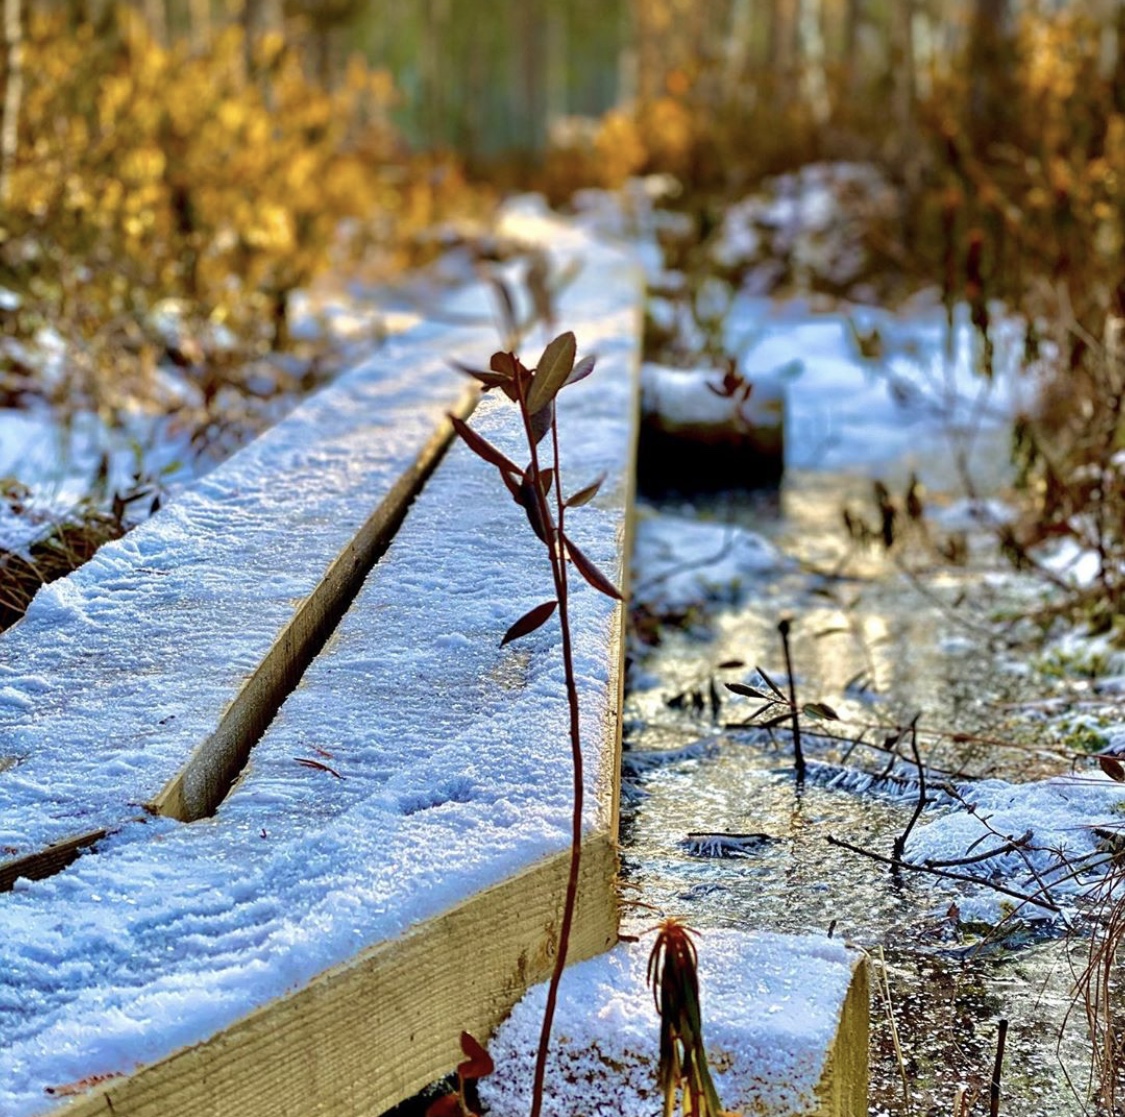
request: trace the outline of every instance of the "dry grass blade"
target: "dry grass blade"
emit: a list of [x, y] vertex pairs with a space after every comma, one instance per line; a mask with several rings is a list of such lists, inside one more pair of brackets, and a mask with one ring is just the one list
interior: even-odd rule
[[307, 768], [326, 772], [338, 779], [343, 779], [344, 777], [332, 767], [320, 761], [311, 758], [296, 757], [292, 758], [299, 764]]

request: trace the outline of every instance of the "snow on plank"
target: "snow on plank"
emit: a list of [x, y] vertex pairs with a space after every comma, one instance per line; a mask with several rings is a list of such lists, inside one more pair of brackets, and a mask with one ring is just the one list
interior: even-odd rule
[[0, 741], [20, 762], [0, 773], [0, 890], [20, 876], [43, 877], [73, 859], [82, 846], [138, 816], [163, 793], [162, 810], [185, 819], [206, 814], [241, 765], [243, 743], [259, 734], [308, 653], [375, 556], [449, 435], [443, 413], [471, 406], [463, 382], [444, 363], [454, 342], [472, 342], [471, 334], [425, 329], [403, 335], [169, 504], [161, 513], [125, 538], [105, 546], [85, 568], [40, 590], [23, 621], [0, 637]]
[[[726, 1111], [771, 1117], [867, 1117], [868, 974], [862, 955], [825, 936], [710, 929], [697, 935], [702, 1035], [716, 1091]], [[650, 1117], [664, 1109], [658, 1074], [660, 1021], [647, 979], [651, 941], [619, 945], [610, 952], [569, 969], [561, 982], [554, 1042], [549, 1052], [544, 1117], [603, 1112], [604, 1100], [612, 1094], [613, 1112], [621, 1117]], [[498, 1071], [480, 1082], [481, 1096], [491, 1117], [517, 1117], [528, 1112], [533, 1069], [546, 994], [546, 985], [538, 985], [522, 999], [488, 1046]]]
[[[269, 1112], [379, 1112], [457, 1063], [461, 1028], [485, 1035], [529, 984], [547, 975], [554, 956], [568, 854], [571, 778], [563, 677], [553, 624], [506, 648], [498, 647], [507, 625], [551, 592], [547, 559], [492, 469], [456, 443], [425, 488], [351, 609], [251, 755], [248, 769], [212, 817], [187, 826], [162, 817], [120, 832], [58, 877], [19, 885], [4, 901], [5, 931], [0, 938], [0, 1112], [22, 1117], [52, 1108], [44, 1088], [113, 1074], [67, 1108], [68, 1117], [109, 1111], [141, 1117], [178, 1111], [251, 1117]], [[617, 583], [625, 576], [635, 422], [639, 285], [627, 258], [551, 227], [551, 242], [561, 256], [581, 252], [587, 265], [561, 298], [559, 328], [574, 328], [581, 352], [598, 353], [598, 371], [560, 396], [564, 485], [569, 492], [608, 472], [601, 494], [568, 521], [577, 545]], [[571, 957], [586, 957], [608, 946], [616, 936], [615, 857], [622, 609], [572, 575], [574, 629], [588, 772], [584, 871]], [[522, 461], [517, 416], [505, 401], [488, 397], [472, 423], [511, 456]], [[484, 362], [496, 345], [485, 339], [460, 359]], [[522, 348], [535, 361], [546, 339], [541, 332]]]

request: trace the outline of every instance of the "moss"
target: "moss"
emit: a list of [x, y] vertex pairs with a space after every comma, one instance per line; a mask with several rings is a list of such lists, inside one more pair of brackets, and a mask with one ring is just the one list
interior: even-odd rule
[[1110, 740], [1105, 735], [1092, 725], [1085, 723], [1074, 725], [1062, 740], [1062, 744], [1075, 752], [1094, 753], [1099, 752], [1108, 746]]

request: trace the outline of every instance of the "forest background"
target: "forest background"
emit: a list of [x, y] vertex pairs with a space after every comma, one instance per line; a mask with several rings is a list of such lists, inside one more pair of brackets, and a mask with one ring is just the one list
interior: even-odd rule
[[[1125, 446], [1116, 325], [1125, 306], [1125, 6], [1113, 0], [505, 0], [328, 1], [288, 0], [3, 0], [0, 183], [0, 406], [92, 413], [111, 426], [141, 407], [176, 408], [198, 451], [229, 447], [254, 429], [256, 410], [240, 403], [261, 395], [296, 397], [329, 375], [319, 354], [262, 362], [302, 348], [292, 334], [293, 298], [327, 274], [388, 277], [424, 262], [475, 231], [502, 190], [533, 187], [562, 204], [583, 186], [616, 188], [632, 176], [661, 172], [676, 179], [675, 207], [691, 218], [692, 243], [705, 246], [729, 206], [772, 175], [822, 159], [872, 162], [895, 190], [896, 205], [871, 215], [865, 230], [870, 269], [886, 302], [934, 284], [949, 308], [964, 301], [986, 343], [998, 302], [1027, 320], [1029, 358], [1045, 335], [1057, 343], [1057, 386], [1038, 422], [1018, 430], [1020, 469], [1042, 535], [1085, 511], [1116, 523], [1120, 494], [1082, 481], [1083, 470]], [[24, 580], [29, 592], [124, 527], [123, 512], [151, 489], [139, 475], [136, 488], [86, 518], [98, 538], [70, 538]], [[165, 391], [170, 367], [193, 383], [192, 410]], [[20, 480], [4, 480], [0, 494], [17, 513], [28, 496]], [[1116, 578], [1104, 607], [1120, 613]], [[29, 556], [3, 554], [8, 569]]]

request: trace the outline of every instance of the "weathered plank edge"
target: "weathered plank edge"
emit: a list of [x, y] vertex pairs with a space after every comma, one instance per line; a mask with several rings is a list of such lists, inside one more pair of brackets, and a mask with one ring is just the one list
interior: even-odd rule
[[826, 1059], [825, 1067], [816, 1091], [818, 1104], [812, 1117], [868, 1117], [870, 1000], [868, 960], [861, 954], [854, 967], [852, 980], [843, 1004], [836, 1033]]
[[36, 852], [0, 862], [0, 893], [13, 890], [16, 880], [23, 878], [30, 880], [44, 879], [60, 872], [71, 864], [85, 851], [107, 836], [107, 829], [100, 829], [57, 841]]
[[[350, 962], [325, 972], [304, 988], [256, 1010], [221, 1033], [121, 1079], [111, 1080], [57, 1112], [63, 1117], [267, 1117], [379, 1114], [444, 1075], [460, 1060], [459, 1035], [464, 1029], [484, 1039], [531, 984], [546, 979], [553, 964], [570, 853], [565, 851], [537, 863], [398, 937], [370, 948]], [[608, 834], [595, 834], [584, 844], [578, 908], [569, 953], [576, 962], [610, 948], [617, 938], [616, 844]]]

